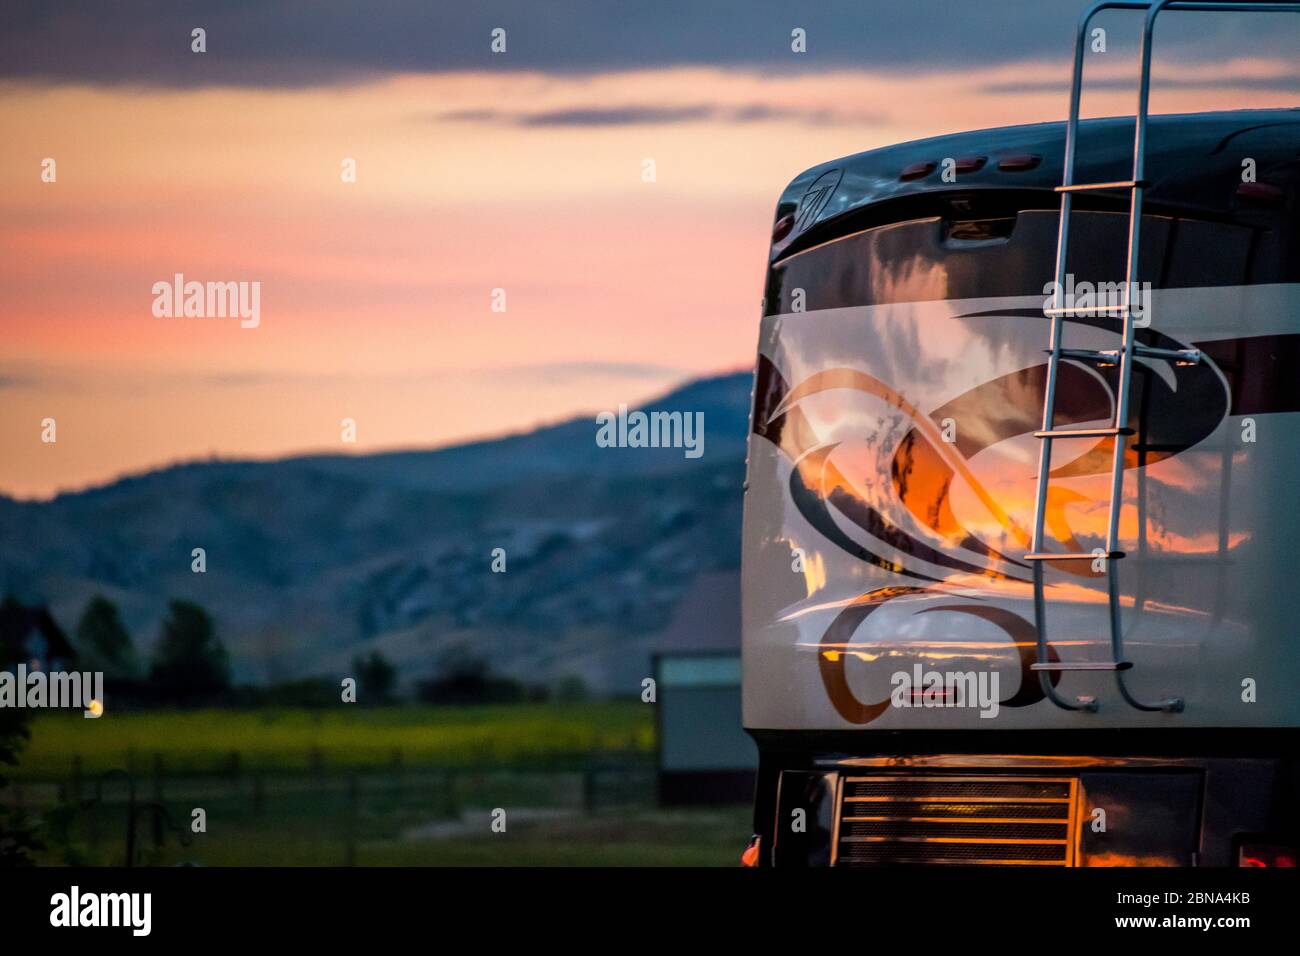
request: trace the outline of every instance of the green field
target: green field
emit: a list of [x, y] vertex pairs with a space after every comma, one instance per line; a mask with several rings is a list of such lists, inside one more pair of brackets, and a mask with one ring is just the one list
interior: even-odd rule
[[[129, 770], [137, 805], [136, 862], [146, 865], [678, 865], [734, 865], [751, 829], [747, 806], [664, 811], [655, 805], [653, 711], [639, 701], [494, 706], [112, 712], [97, 720], [60, 712], [38, 713], [4, 799], [39, 819], [43, 864], [122, 865], [126, 857], [129, 780], [120, 771]], [[196, 807], [206, 813], [207, 831], [194, 834], [188, 825]], [[490, 820], [497, 809], [506, 813], [506, 832], [495, 832]], [[157, 827], [151, 803], [165, 808], [168, 822]]]
[[119, 767], [142, 771], [152, 769], [156, 754], [168, 773], [225, 773], [235, 753], [241, 770], [263, 769], [281, 771], [381, 767], [395, 762], [444, 767], [554, 766], [613, 756], [647, 760], [653, 749], [654, 731], [652, 707], [635, 701], [465, 707], [421, 707], [301, 709], [109, 712], [97, 720], [62, 712], [42, 712], [30, 722], [31, 738], [13, 775], [18, 780], [60, 780], [71, 774], [73, 756], [80, 756], [84, 775]]
[[[352, 835], [340, 801], [272, 800], [264, 812], [255, 814], [245, 802], [219, 798], [203, 800], [208, 816], [208, 833], [191, 835], [185, 846], [171, 833], [155, 848], [147, 825], [139, 828], [139, 863], [146, 865], [281, 866], [735, 866], [751, 831], [749, 807], [662, 810], [647, 806], [606, 807], [591, 813], [565, 811], [543, 820], [516, 817], [517, 810], [506, 800], [508, 826], [504, 832], [492, 832], [488, 808], [465, 812], [455, 832], [440, 836], [423, 835], [408, 824], [421, 818], [415, 807], [394, 807], [392, 801], [363, 797], [358, 832]], [[90, 841], [82, 826], [69, 853], [64, 847], [41, 855], [44, 864], [121, 865], [124, 857], [121, 835], [124, 816], [119, 809], [101, 819], [98, 840]], [[185, 811], [178, 801], [170, 801], [180, 817]]]

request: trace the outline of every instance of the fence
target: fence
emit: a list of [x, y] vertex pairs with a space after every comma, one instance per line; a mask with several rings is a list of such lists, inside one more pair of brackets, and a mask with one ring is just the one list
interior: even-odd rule
[[[16, 780], [7, 788], [7, 803], [44, 820], [42, 841], [56, 844], [65, 862], [125, 864], [171, 862], [356, 864], [359, 847], [371, 841], [401, 842], [470, 839], [491, 833], [492, 812], [501, 808], [512, 825], [539, 826], [596, 815], [612, 807], [649, 807], [654, 801], [654, 770], [647, 759], [601, 759], [542, 767], [493, 764], [447, 767], [409, 764], [396, 749], [387, 765], [361, 768], [329, 765], [319, 750], [311, 751], [303, 771], [248, 766], [239, 751], [231, 751], [211, 773], [170, 772], [162, 754], [132, 755], [124, 768], [93, 774], [84, 773], [82, 757], [73, 756], [66, 779], [39, 782]], [[193, 832], [200, 822], [206, 826], [202, 837]]]

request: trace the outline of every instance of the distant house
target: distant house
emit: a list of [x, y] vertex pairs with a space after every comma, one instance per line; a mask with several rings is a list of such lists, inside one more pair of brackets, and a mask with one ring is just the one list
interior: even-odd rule
[[0, 669], [9, 669], [20, 663], [25, 663], [29, 670], [51, 671], [64, 669], [74, 664], [76, 653], [67, 638], [44, 606], [25, 606], [10, 595], [0, 602]]
[[656, 645], [653, 660], [657, 693], [658, 793], [661, 804], [749, 802], [752, 798], [757, 760], [756, 746], [742, 729], [740, 577], [738, 571], [702, 573], [679, 604], [671, 622]]

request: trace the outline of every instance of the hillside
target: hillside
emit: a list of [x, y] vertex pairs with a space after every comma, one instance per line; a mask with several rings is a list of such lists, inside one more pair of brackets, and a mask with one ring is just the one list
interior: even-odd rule
[[[185, 597], [208, 607], [233, 658], [237, 681], [261, 683], [319, 674], [343, 675], [353, 654], [379, 648], [409, 681], [429, 675], [440, 648], [467, 643], [501, 672], [539, 683], [577, 674], [599, 690], [628, 689], [645, 674], [648, 645], [698, 571], [738, 565], [743, 465], [750, 385], [747, 373], [696, 381], [645, 405], [646, 409], [703, 411], [705, 426], [704, 454], [688, 460], [681, 449], [598, 448], [593, 415], [522, 434], [442, 449], [355, 456], [308, 456], [268, 462], [211, 461], [173, 466], [42, 503], [0, 499], [0, 589], [48, 606], [69, 632], [87, 599], [98, 591], [118, 603], [139, 647], [151, 648], [168, 600]], [[207, 550], [207, 574], [189, 570], [194, 547]], [[492, 549], [506, 549], [507, 573], [490, 572]]]

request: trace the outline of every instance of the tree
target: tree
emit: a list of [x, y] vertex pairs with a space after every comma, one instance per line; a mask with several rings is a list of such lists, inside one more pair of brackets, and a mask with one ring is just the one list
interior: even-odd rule
[[[0, 868], [33, 865], [30, 852], [41, 848], [40, 842], [35, 839], [28, 821], [23, 813], [8, 806], [6, 801], [0, 796]], [[0, 769], [17, 764], [17, 754], [29, 735], [26, 726], [25, 711], [7, 707], [0, 709]], [[0, 773], [0, 795], [8, 783], [7, 777]]]
[[368, 658], [355, 657], [352, 662], [352, 668], [361, 690], [360, 703], [373, 704], [383, 704], [390, 700], [396, 681], [396, 669], [377, 651], [372, 651]]
[[138, 663], [131, 637], [121, 621], [116, 605], [101, 595], [96, 595], [86, 605], [76, 630], [80, 661], [84, 669], [103, 672], [110, 677], [133, 677], [137, 674]]
[[229, 689], [230, 681], [228, 656], [216, 635], [211, 617], [202, 607], [189, 601], [170, 601], [168, 617], [163, 621], [161, 638], [152, 662], [151, 679], [165, 697], [181, 701], [202, 700]]
[[[4, 791], [8, 785], [5, 768], [17, 765], [19, 753], [29, 736], [26, 710], [0, 706], [0, 867], [27, 865], [32, 863], [29, 851], [39, 848], [25, 815], [10, 806], [11, 802]], [[0, 603], [0, 669], [10, 670], [13, 665], [24, 658], [23, 643], [31, 626], [28, 610], [12, 595], [7, 593]]]
[[457, 644], [443, 651], [436, 661], [436, 676], [416, 682], [416, 698], [428, 703], [458, 705], [469, 704], [510, 703], [527, 699], [532, 689], [512, 678], [494, 675], [491, 671], [489, 661], [466, 644]]

